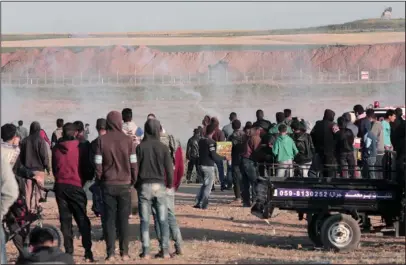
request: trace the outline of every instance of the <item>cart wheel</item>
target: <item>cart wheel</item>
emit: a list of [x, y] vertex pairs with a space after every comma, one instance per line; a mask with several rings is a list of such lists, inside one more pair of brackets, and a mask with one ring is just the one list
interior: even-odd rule
[[357, 221], [348, 215], [341, 214], [337, 214], [331, 216], [324, 221], [321, 230], [321, 240], [325, 249], [329, 250], [333, 250], [342, 252], [346, 252], [351, 251], [358, 248], [360, 242], [361, 232], [360, 227]]
[[314, 215], [309, 215], [307, 228], [308, 234], [309, 239], [313, 242], [316, 247], [320, 247], [323, 245], [321, 239], [321, 228], [324, 221], [325, 220], [329, 217], [330, 217], [330, 214], [312, 214]]

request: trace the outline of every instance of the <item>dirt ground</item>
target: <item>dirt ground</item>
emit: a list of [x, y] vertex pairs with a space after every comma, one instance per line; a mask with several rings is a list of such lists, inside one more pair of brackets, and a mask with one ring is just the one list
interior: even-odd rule
[[374, 33], [359, 33], [337, 34], [305, 34], [283, 35], [250, 36], [232, 37], [149, 37], [125, 38], [121, 37], [97, 38], [69, 38], [47, 39], [8, 41], [1, 41], [2, 48], [11, 47], [56, 47], [97, 46], [120, 45], [151, 45], [160, 46], [183, 45], [293, 45], [328, 44], [332, 45], [341, 44], [347, 45], [366, 44], [378, 44], [404, 42], [404, 32], [376, 32]]
[[[198, 187], [192, 184], [183, 186], [177, 194], [176, 210], [178, 222], [184, 239], [184, 255], [167, 260], [155, 259], [148, 261], [141, 261], [138, 257], [140, 250], [139, 220], [137, 215], [131, 219], [130, 250], [131, 264], [141, 263], [158, 264], [170, 263], [175, 264], [191, 264], [195, 263], [212, 264], [216, 263], [227, 264], [299, 263], [314, 263], [325, 264], [329, 263], [344, 264], [364, 263], [368, 264], [387, 263], [395, 263], [404, 264], [405, 258], [405, 238], [395, 238], [371, 234], [362, 236], [362, 248], [349, 254], [339, 254], [315, 249], [307, 236], [305, 225], [305, 221], [298, 221], [295, 213], [282, 213], [267, 223], [251, 215], [249, 208], [242, 208], [240, 204], [233, 201], [233, 197], [231, 192], [216, 191], [212, 193], [211, 202], [208, 210], [200, 210], [192, 208], [195, 193]], [[105, 253], [105, 243], [97, 240], [101, 233], [99, 219], [90, 212], [91, 200], [88, 207], [92, 225], [93, 241], [93, 250], [97, 263], [104, 263]], [[44, 206], [47, 223], [59, 225], [58, 216], [55, 200], [51, 197]], [[75, 262], [84, 264], [83, 255], [83, 250], [79, 239], [75, 239]], [[12, 263], [16, 258], [16, 250], [10, 242], [7, 246], [9, 258]], [[151, 223], [152, 253], [158, 252], [158, 246]]]

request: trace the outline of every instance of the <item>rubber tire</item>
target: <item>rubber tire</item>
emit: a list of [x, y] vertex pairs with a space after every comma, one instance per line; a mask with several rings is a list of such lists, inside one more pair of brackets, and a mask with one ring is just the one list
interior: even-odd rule
[[[308, 223], [307, 230], [309, 239], [311, 240], [316, 247], [322, 247], [323, 245], [321, 238], [321, 228], [323, 224], [324, 220], [325, 220], [331, 216], [330, 214], [314, 214], [309, 218]], [[316, 228], [317, 222], [319, 222], [319, 229]]]
[[55, 226], [48, 224], [42, 224], [42, 228], [45, 229], [50, 230], [54, 237], [54, 243], [56, 243], [56, 248], [57, 246], [60, 250], [63, 247], [64, 239], [63, 235], [60, 229]]
[[[342, 214], [336, 214], [327, 218], [323, 223], [321, 230], [321, 239], [323, 246], [326, 250], [333, 250], [337, 252], [349, 252], [354, 250], [358, 248], [360, 244], [361, 234], [361, 230], [359, 224], [355, 219], [348, 215]], [[352, 238], [351, 242], [344, 247], [339, 247], [330, 242], [328, 235], [328, 231], [331, 226], [336, 223], [345, 223], [351, 228], [352, 232]]]

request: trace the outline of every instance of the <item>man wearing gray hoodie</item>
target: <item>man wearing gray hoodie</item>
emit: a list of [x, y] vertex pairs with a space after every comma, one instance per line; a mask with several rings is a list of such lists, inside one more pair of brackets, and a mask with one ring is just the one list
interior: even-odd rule
[[[11, 205], [17, 200], [19, 193], [18, 185], [13, 172], [11, 164], [7, 156], [1, 156], [1, 167], [0, 186], [0, 190], [1, 194], [0, 199], [0, 220], [2, 220], [4, 215], [7, 213]], [[6, 244], [4, 231], [2, 225], [0, 228], [0, 253], [1, 264], [7, 264], [6, 250], [5, 245]]]

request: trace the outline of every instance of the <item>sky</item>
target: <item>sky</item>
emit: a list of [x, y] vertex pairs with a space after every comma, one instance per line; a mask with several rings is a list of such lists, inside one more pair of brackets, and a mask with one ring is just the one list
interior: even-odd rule
[[233, 30], [298, 28], [348, 22], [359, 19], [372, 18], [378, 18], [385, 8], [391, 6], [393, 10], [393, 17], [405, 17], [405, 2], [274, 2], [197, 2], [193, 1], [185, 2], [120, 2], [55, 2], [1, 2], [1, 33], [62, 33], [121, 32], [185, 30]]

